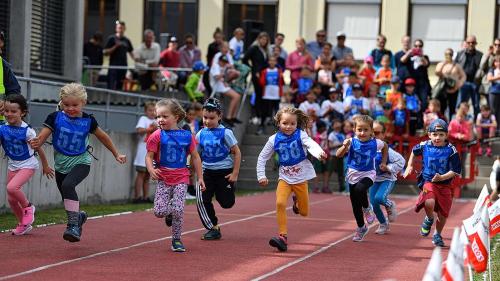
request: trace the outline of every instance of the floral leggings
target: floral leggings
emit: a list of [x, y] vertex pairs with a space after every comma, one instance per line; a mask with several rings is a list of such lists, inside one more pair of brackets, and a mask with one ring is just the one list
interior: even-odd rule
[[183, 183], [175, 185], [167, 185], [162, 181], [158, 181], [155, 195], [154, 204], [154, 212], [155, 216], [161, 218], [166, 216], [170, 214], [172, 215], [172, 239], [180, 239], [182, 231], [184, 208], [185, 199], [187, 188], [187, 184]]

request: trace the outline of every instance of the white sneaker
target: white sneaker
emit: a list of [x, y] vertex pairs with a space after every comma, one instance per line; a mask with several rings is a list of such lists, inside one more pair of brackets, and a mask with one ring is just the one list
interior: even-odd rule
[[385, 206], [388, 218], [388, 219], [390, 222], [394, 222], [396, 220], [397, 214], [396, 203], [393, 201], [388, 200], [391, 202], [391, 207], [386, 207]]
[[374, 232], [377, 234], [381, 235], [385, 234], [390, 231], [389, 223], [387, 222], [382, 224], [379, 224], [379, 225], [378, 229]]

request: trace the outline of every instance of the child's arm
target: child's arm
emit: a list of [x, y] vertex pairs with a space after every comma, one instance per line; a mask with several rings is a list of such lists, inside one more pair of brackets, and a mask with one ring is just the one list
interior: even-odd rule
[[349, 139], [345, 139], [343, 143], [336, 152], [336, 157], [341, 158], [345, 156], [345, 155], [349, 150], [351, 142], [351, 138], [347, 138]]
[[115, 158], [120, 164], [124, 164], [126, 161], [126, 155], [120, 154], [119, 152], [113, 143], [111, 139], [107, 133], [103, 131], [100, 127], [97, 127], [94, 133], [94, 134], [101, 143], [112, 153]]
[[38, 135], [30, 140], [29, 139], [29, 143], [34, 150], [36, 150], [42, 146], [46, 141], [49, 136], [50, 136], [52, 132], [49, 128], [45, 127], [43, 127]]
[[311, 155], [319, 160], [323, 160], [327, 158], [328, 156], [321, 146], [309, 136], [305, 137], [306, 136], [303, 137], [301, 132], [302, 143], [306, 146], [306, 147], [308, 151]]
[[442, 175], [441, 175], [437, 173], [434, 176], [431, 181], [434, 182], [439, 182], [447, 180], [452, 178], [456, 176], [457, 175], [453, 170], [452, 172], [451, 170], [446, 173]]
[[412, 151], [408, 160], [408, 164], [406, 169], [403, 175], [404, 178], [406, 178], [412, 173], [414, 169], [413, 170], [414, 159], [415, 155], [414, 155], [413, 151]]
[[191, 158], [191, 160], [193, 164], [196, 175], [198, 179], [198, 183], [200, 186], [201, 191], [205, 191], [206, 188], [205, 185], [203, 178], [202, 167], [201, 159], [196, 149], [193, 149], [191, 153], [190, 152]]
[[238, 178], [241, 160], [241, 152], [238, 146], [239, 145], [236, 145], [232, 146], [230, 151], [233, 155], [234, 153], [234, 164], [232, 173], [226, 176], [225, 178], [228, 178], [228, 181], [231, 182], [236, 182]]
[[148, 151], [145, 159], [146, 167], [153, 180], [158, 180], [160, 175], [160, 171], [154, 167], [153, 162], [155, 153], [151, 151]]
[[190, 99], [194, 99], [195, 95], [195, 91], [198, 85], [199, 79], [195, 79], [197, 78], [193, 76], [189, 76], [189, 77], [185, 86], [184, 87], [186, 93]]
[[386, 172], [389, 172], [395, 175], [399, 174], [403, 169], [405, 164], [405, 160], [402, 155], [393, 150], [389, 149], [388, 152], [388, 156], [389, 162], [386, 166], [387, 168]]
[[270, 138], [260, 153], [258, 157], [256, 169], [257, 171], [257, 177], [258, 181], [261, 186], [266, 186], [268, 183], [268, 179], [266, 178], [265, 171], [265, 167], [267, 160], [269, 160], [272, 156], [274, 152], [274, 138]]
[[387, 143], [383, 142], [383, 147], [381, 151], [382, 153], [382, 158], [381, 162], [380, 167], [381, 170], [385, 170], [389, 169], [387, 167], [388, 151], [388, 147]]
[[50, 179], [54, 178], [54, 170], [50, 167], [46, 156], [43, 150], [43, 149], [40, 148], [35, 151], [38, 153], [38, 154], [42, 163], [42, 171], [45, 176]]

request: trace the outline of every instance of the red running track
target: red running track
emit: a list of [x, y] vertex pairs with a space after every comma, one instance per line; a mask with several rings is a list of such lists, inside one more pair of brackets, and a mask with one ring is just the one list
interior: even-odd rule
[[[170, 230], [150, 212], [140, 212], [126, 215], [90, 220], [85, 224], [82, 242], [70, 244], [62, 239], [64, 224], [34, 229], [29, 235], [16, 237], [6, 233], [0, 235], [0, 280], [166, 280], [263, 280], [421, 280], [433, 249], [430, 237], [422, 238], [418, 233], [423, 213], [416, 214], [413, 209], [416, 198], [395, 197], [400, 213], [396, 222], [391, 225], [391, 233], [382, 236], [374, 234], [375, 224], [361, 244], [350, 241], [355, 225], [348, 196], [338, 195], [311, 194], [310, 217], [302, 218], [289, 211], [289, 252], [281, 253], [268, 246], [268, 239], [278, 232], [274, 210], [275, 194], [269, 193], [256, 195], [237, 198], [236, 206], [228, 210], [217, 209], [222, 228], [223, 239], [219, 241], [202, 241], [199, 237], [204, 233], [194, 205], [186, 206], [183, 241], [187, 249], [187, 253], [175, 253], [170, 250]], [[445, 243], [449, 244], [454, 226], [459, 226], [462, 220], [470, 215], [474, 203], [455, 201], [444, 234]]]

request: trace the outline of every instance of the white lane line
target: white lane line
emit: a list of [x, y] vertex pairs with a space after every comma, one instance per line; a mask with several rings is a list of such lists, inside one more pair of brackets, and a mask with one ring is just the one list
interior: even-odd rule
[[[142, 242], [138, 243], [132, 245], [104, 251], [81, 257], [42, 266], [25, 271], [13, 274], [0, 277], [0, 281], [14, 278], [34, 273], [55, 267], [67, 264], [85, 260], [101, 256], [112, 253], [120, 252], [134, 248], [171, 239], [171, 235], [167, 237], [161, 238]], [[236, 223], [250, 220], [276, 213], [276, 210], [260, 214], [251, 216], [236, 220], [228, 221], [219, 225], [228, 225]], [[340, 197], [331, 197], [329, 198], [309, 203], [310, 205], [314, 205], [330, 201]], [[183, 232], [182, 235], [184, 235], [200, 231], [205, 230], [204, 226], [203, 228], [194, 229], [189, 231]], [[293, 207], [288, 207], [287, 210], [291, 209]]]
[[[288, 268], [306, 260], [317, 255], [326, 251], [336, 245], [354, 236], [354, 233], [353, 233], [331, 243], [309, 254], [295, 260], [277, 268], [274, 270], [262, 275], [251, 280], [254, 281], [259, 281], [269, 277], [278, 273]], [[398, 214], [402, 214], [414, 209], [416, 207], [412, 206], [411, 206], [406, 209], [400, 212], [398, 212]], [[373, 224], [368, 228], [372, 228], [379, 224]]]

